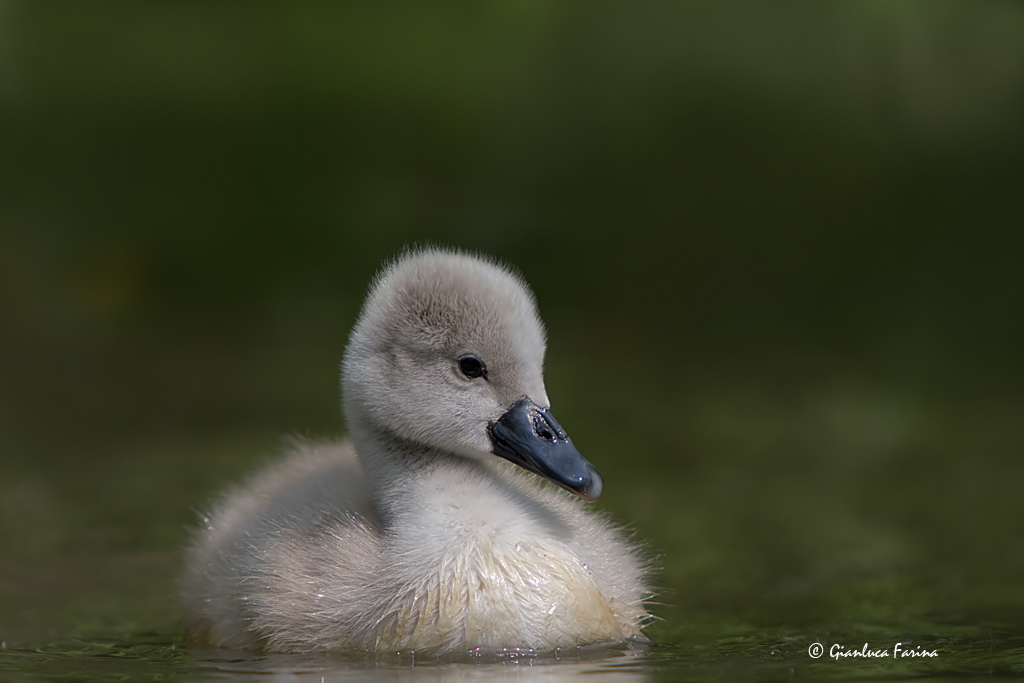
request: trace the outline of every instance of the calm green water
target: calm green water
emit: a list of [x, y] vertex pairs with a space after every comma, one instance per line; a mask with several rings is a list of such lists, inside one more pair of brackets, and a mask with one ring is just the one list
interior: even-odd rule
[[[906, 624], [888, 627], [877, 625], [827, 630], [816, 640], [779, 629], [733, 632], [703, 627], [703, 636], [688, 643], [655, 645], [641, 650], [620, 651], [595, 648], [541, 655], [532, 653], [483, 653], [441, 660], [416, 658], [413, 652], [380, 657], [272, 655], [225, 651], [188, 651], [176, 644], [173, 634], [138, 633], [112, 640], [69, 639], [38, 645], [6, 646], [0, 657], [0, 674], [7, 680], [98, 681], [121, 680], [157, 681], [214, 679], [221, 680], [354, 680], [377, 681], [489, 679], [570, 680], [584, 673], [592, 680], [624, 681], [633, 680], [898, 680], [922, 677], [956, 680], [966, 677], [1019, 678], [1024, 670], [1024, 644], [1019, 621], [1012, 625], [982, 627], [921, 622], [913, 628]], [[860, 648], [865, 641], [878, 655], [872, 659], [830, 657], [830, 653]], [[894, 658], [896, 642], [903, 651], [935, 653], [932, 658]], [[817, 660], [808, 654], [819, 640], [824, 654]], [[835, 647], [839, 643], [854, 643], [843, 648]], [[692, 624], [692, 631], [702, 630], [700, 625]]]
[[[1020, 677], [1024, 671], [1024, 127], [1024, 4], [994, 0], [831, 3], [493, 2], [474, 7], [413, 3], [290, 5], [71, 3], [0, 0], [0, 681], [419, 679], [565, 677], [762, 680]], [[557, 417], [607, 482], [598, 506], [634, 530], [652, 556], [659, 595], [647, 649], [456, 661], [276, 657], [185, 649], [174, 588], [189, 527], [216, 492], [278, 454], [285, 434], [343, 435], [337, 395], [337, 364], [368, 282], [383, 260], [419, 240], [479, 250], [516, 264], [535, 289], [550, 338], [545, 379]], [[828, 649], [867, 644], [890, 658], [831, 660]], [[893, 659], [894, 644], [937, 652], [935, 659]]]
[[[632, 525], [657, 559], [658, 619], [648, 630], [654, 644], [631, 652], [595, 649], [546, 655], [488, 655], [441, 661], [417, 659], [414, 653], [372, 659], [331, 656], [306, 657], [188, 650], [176, 622], [175, 579], [192, 507], [210, 496], [220, 484], [265, 459], [252, 453], [274, 453], [275, 439], [253, 431], [167, 443], [133, 442], [81, 455], [87, 463], [78, 467], [65, 460], [22, 462], [4, 482], [5, 549], [0, 586], [0, 679], [69, 681], [230, 679], [345, 680], [566, 677], [582, 673], [614, 679], [729, 680], [898, 679], [924, 675], [1017, 677], [1024, 674], [1024, 625], [1016, 489], [1021, 481], [1015, 421], [957, 410], [927, 412], [921, 404], [912, 422], [885, 427], [912, 455], [883, 455], [877, 442], [858, 443], [837, 416], [810, 418], [807, 407], [762, 404], [749, 397], [722, 401], [726, 413], [716, 415], [710, 397], [690, 420], [677, 423], [691, 448], [673, 473], [656, 453], [632, 454], [614, 440], [620, 426], [580, 414], [571, 416], [581, 449], [587, 441], [609, 484], [601, 505]], [[867, 399], [830, 397], [827, 406], [841, 405], [859, 433], [885, 432], [881, 424], [900, 412], [890, 403], [874, 414]], [[888, 659], [831, 659], [828, 652], [835, 645], [858, 650], [866, 642], [871, 650], [889, 650]], [[964, 458], [971, 443], [1003, 444], [1007, 458]], [[852, 462], [825, 460], [822, 444], [859, 450]], [[934, 659], [893, 658], [896, 642], [906, 651], [936, 651]], [[812, 660], [807, 651], [815, 642], [824, 645], [825, 656]], [[764, 455], [754, 464], [741, 454], [748, 447]]]

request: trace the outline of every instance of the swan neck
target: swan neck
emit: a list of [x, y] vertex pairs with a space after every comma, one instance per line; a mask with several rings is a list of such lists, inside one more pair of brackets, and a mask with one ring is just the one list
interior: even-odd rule
[[413, 443], [390, 434], [369, 428], [359, 422], [350, 423], [350, 434], [370, 485], [382, 520], [387, 524], [397, 516], [407, 512], [415, 512], [416, 493], [432, 479], [429, 475], [443, 468], [483, 467], [482, 463], [474, 463], [456, 455], [423, 445]]

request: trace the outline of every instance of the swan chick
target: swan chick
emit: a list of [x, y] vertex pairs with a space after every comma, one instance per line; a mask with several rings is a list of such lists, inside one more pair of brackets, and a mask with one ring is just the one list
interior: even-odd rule
[[489, 260], [447, 250], [427, 249], [404, 253], [377, 277], [351, 334], [342, 365], [343, 404], [350, 440], [324, 443], [297, 441], [287, 457], [224, 494], [208, 513], [188, 552], [182, 584], [186, 626], [193, 644], [298, 652], [327, 650], [453, 652], [480, 649], [525, 648], [543, 650], [636, 640], [649, 617], [643, 602], [649, 597], [644, 559], [619, 528], [585, 505], [602, 494], [602, 476], [580, 453], [552, 414], [543, 379], [545, 334], [532, 293], [519, 276]]

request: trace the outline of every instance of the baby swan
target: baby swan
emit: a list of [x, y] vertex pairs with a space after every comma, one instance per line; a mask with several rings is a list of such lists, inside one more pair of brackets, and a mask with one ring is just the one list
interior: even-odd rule
[[603, 488], [600, 474], [581, 456], [551, 413], [542, 375], [545, 337], [532, 294], [522, 280], [504, 268], [481, 258], [440, 250], [425, 250], [404, 254], [377, 278], [351, 335], [342, 368], [342, 390], [351, 443], [299, 443], [291, 456], [226, 494], [208, 517], [189, 554], [183, 585], [187, 626], [194, 642], [217, 646], [303, 652], [330, 649], [374, 651], [414, 650], [440, 654], [474, 649], [531, 648], [542, 650], [633, 640], [648, 617], [643, 563], [619, 531], [578, 499], [595, 500]]

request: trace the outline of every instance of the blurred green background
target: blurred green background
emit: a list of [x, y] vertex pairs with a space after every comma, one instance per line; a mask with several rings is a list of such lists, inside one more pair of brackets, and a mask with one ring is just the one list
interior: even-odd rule
[[13, 642], [106, 634], [175, 633], [174, 577], [194, 514], [224, 486], [279, 452], [283, 434], [341, 435], [337, 364], [370, 277], [405, 244], [433, 243], [484, 252], [517, 265], [535, 289], [549, 330], [547, 385], [558, 417], [607, 480], [601, 506], [632, 527], [658, 558], [661, 620], [650, 631], [655, 640], [683, 645], [742, 630], [803, 635], [845, 628], [922, 629], [1024, 624], [1024, 271], [1024, 4], [972, 0], [963, 2], [665, 3], [562, 2], [283, 4], [1, 2], [0, 28], [0, 638]]

